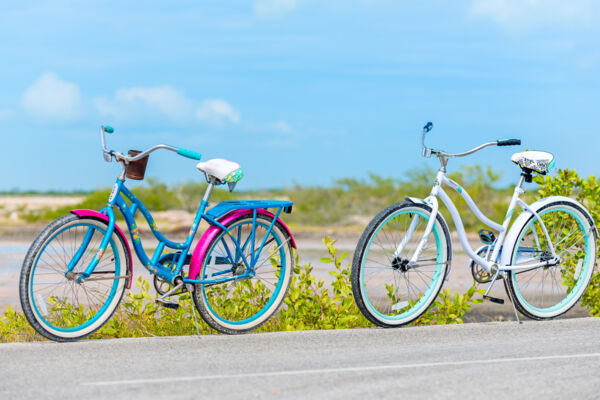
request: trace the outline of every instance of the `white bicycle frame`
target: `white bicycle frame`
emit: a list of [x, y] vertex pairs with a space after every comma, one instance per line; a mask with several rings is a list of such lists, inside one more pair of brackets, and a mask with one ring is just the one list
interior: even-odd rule
[[[423, 156], [428, 158], [432, 155], [437, 155], [442, 165], [439, 171], [430, 194], [424, 201], [431, 209], [431, 214], [423, 236], [409, 261], [408, 265], [413, 266], [418, 263], [418, 259], [432, 230], [439, 211], [438, 196], [448, 209], [454, 222], [462, 247], [470, 258], [495, 277], [502, 271], [523, 270], [555, 265], [560, 263], [560, 258], [556, 253], [546, 227], [537, 212], [519, 198], [526, 191], [522, 188], [525, 178], [523, 174], [514, 190], [506, 215], [502, 224], [495, 223], [482, 213], [464, 188], [446, 176], [446, 167], [448, 158], [466, 156], [489, 146], [501, 145], [501, 141], [485, 143], [469, 151], [457, 154], [451, 154], [427, 148], [424, 142], [425, 134], [432, 128], [432, 124], [428, 122], [423, 131], [422, 138]], [[500, 265], [495, 261], [500, 259], [500, 252], [503, 246], [514, 211], [518, 204], [525, 211], [530, 212], [540, 224], [547, 243], [550, 248], [551, 258], [540, 263], [538, 258], [519, 259], [519, 265]], [[493, 245], [492, 254], [485, 259], [476, 253], [469, 244], [462, 220], [456, 207], [443, 188], [444, 183], [459, 193], [480, 221], [499, 233], [497, 240]], [[416, 215], [412, 220], [406, 235], [396, 250], [394, 256], [400, 255], [414, 233], [420, 217]], [[541, 248], [537, 231], [534, 228], [533, 232], [537, 247]]]
[[[439, 210], [438, 196], [448, 209], [454, 222], [462, 247], [469, 257], [484, 268], [489, 273], [501, 271], [533, 269], [540, 267], [558, 264], [561, 260], [556, 254], [545, 225], [535, 210], [518, 197], [524, 192], [522, 187], [525, 177], [521, 177], [519, 183], [515, 188], [504, 220], [501, 225], [491, 220], [481, 212], [466, 190], [457, 183], [446, 176], [445, 168], [441, 168], [438, 173], [430, 195], [424, 200], [432, 209], [430, 217], [423, 236], [408, 264], [415, 265], [432, 230]], [[495, 260], [498, 260], [516, 205], [529, 212], [539, 221], [551, 252], [552, 258], [546, 261], [529, 264], [538, 258], [520, 259], [518, 265], [498, 265]], [[461, 217], [456, 207], [441, 185], [445, 184], [459, 193], [480, 221], [499, 233], [498, 238], [493, 247], [491, 256], [488, 261], [476, 253], [469, 244]], [[414, 217], [406, 236], [396, 252], [400, 254], [414, 232], [418, 219]], [[539, 249], [540, 245], [536, 230], [532, 230]]]

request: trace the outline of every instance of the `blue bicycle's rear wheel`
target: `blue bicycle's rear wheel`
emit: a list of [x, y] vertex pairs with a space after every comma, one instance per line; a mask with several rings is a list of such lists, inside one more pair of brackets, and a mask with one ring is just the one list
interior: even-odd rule
[[[224, 231], [219, 233], [210, 244], [197, 279], [209, 281], [205, 284], [196, 284], [193, 298], [200, 315], [213, 328], [223, 333], [233, 334], [246, 332], [255, 329], [266, 322], [281, 306], [289, 288], [295, 262], [291, 238], [280, 222], [275, 222], [271, 231], [268, 230], [273, 221], [273, 217], [260, 214], [256, 215], [256, 229], [253, 237], [253, 216], [251, 212], [235, 219], [226, 225], [230, 233], [241, 246], [243, 251], [236, 250], [236, 246], [230, 235]], [[250, 273], [246, 264], [242, 259], [242, 253], [248, 265], [252, 265], [252, 249], [254, 249], [254, 273]]]
[[[27, 319], [37, 332], [49, 339], [57, 341], [68, 341], [77, 340], [90, 335], [102, 326], [112, 315], [121, 301], [129, 277], [127, 269], [129, 255], [121, 238], [115, 232], [109, 243], [91, 277], [81, 283], [77, 280], [93, 258], [99, 254], [98, 249], [107, 228], [106, 222], [92, 218], [83, 218], [70, 214], [51, 223], [36, 239], [27, 253], [21, 273], [20, 286], [20, 297], [22, 308]], [[68, 264], [80, 250], [81, 256], [71, 272], [67, 274]], [[81, 248], [87, 233], [89, 244]]]

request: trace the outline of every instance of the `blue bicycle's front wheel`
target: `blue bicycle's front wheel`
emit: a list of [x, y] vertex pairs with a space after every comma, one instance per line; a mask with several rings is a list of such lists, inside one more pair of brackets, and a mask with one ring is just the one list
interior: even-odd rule
[[427, 311], [435, 300], [441, 288], [448, 269], [449, 258], [451, 254], [449, 232], [444, 220], [438, 214], [431, 234], [427, 237], [415, 263], [410, 262], [416, 252], [419, 243], [424, 235], [425, 229], [431, 217], [431, 210], [429, 206], [406, 201], [392, 205], [383, 210], [372, 220], [363, 233], [357, 245], [352, 263], [351, 278], [353, 294], [358, 307], [365, 317], [375, 324], [384, 327], [398, 327], [414, 321]]
[[[25, 258], [20, 277], [20, 298], [23, 311], [28, 321], [37, 332], [49, 339], [57, 341], [68, 341], [77, 340], [88, 336], [101, 327], [112, 315], [120, 303], [129, 277], [127, 267], [129, 260], [129, 254], [121, 237], [114, 232], [105, 251], [99, 253], [99, 247], [107, 229], [106, 221], [90, 218], [81, 218], [72, 214], [60, 218], [49, 225], [40, 234], [31, 246]], [[79, 283], [78, 279], [94, 257], [99, 257], [100, 261], [89, 278]]]
[[244, 333], [259, 327], [275, 314], [283, 302], [289, 288], [295, 262], [291, 237], [283, 226], [268, 215], [258, 214], [254, 220], [252, 211], [233, 220], [226, 225], [228, 232], [222, 231], [212, 241], [204, 258], [198, 278], [208, 283], [195, 285], [193, 298], [200, 315], [210, 326], [220, 332], [229, 334]]

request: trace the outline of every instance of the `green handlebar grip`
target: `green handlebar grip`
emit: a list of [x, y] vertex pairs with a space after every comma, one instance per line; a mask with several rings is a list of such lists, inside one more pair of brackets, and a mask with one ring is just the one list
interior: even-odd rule
[[201, 154], [193, 151], [182, 148], [178, 148], [177, 152], [178, 154], [188, 158], [196, 160], [200, 160], [201, 158]]
[[110, 126], [106, 126], [108, 125], [104, 126], [103, 125], [104, 132], [109, 133], [113, 133], [114, 131], [114, 129]]

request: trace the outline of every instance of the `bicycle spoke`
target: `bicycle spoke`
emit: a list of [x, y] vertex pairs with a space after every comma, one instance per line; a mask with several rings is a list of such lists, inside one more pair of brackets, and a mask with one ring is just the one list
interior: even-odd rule
[[[77, 279], [87, 267], [88, 262], [98, 251], [103, 233], [97, 235], [98, 227], [87, 222], [80, 222], [76, 219], [68, 223], [46, 242], [35, 257], [29, 286], [31, 302], [37, 307], [39, 312], [34, 318], [53, 331], [55, 336], [62, 329], [81, 329], [97, 319], [101, 317], [98, 313], [111, 299], [117, 286], [124, 290], [123, 279], [114, 279], [118, 273], [115, 254], [116, 244], [112, 239], [88, 281], [78, 282]], [[85, 235], [92, 228], [92, 234], [89, 244], [74, 267], [70, 279], [66, 274], [68, 264], [81, 248]], [[118, 294], [119, 301], [122, 292]]]
[[[580, 285], [578, 290], [573, 290], [581, 278], [588, 280], [591, 272], [575, 272], [576, 268], [580, 270], [591, 271], [589, 266], [592, 262], [587, 255], [586, 247], [591, 245], [586, 239], [591, 231], [590, 225], [586, 226], [581, 218], [576, 215], [577, 211], [571, 206], [560, 205], [540, 213], [541, 222], [536, 219], [523, 231], [519, 247], [527, 248], [535, 245], [536, 237], [536, 232], [542, 232], [542, 223], [546, 226], [552, 246], [548, 242], [548, 237], [542, 234], [539, 238], [540, 243], [538, 252], [533, 254], [537, 262], [551, 259], [553, 248], [561, 264], [537, 267], [523, 271], [512, 271], [510, 276], [511, 288], [515, 293], [515, 297], [524, 309], [539, 318], [551, 317], [567, 311], [581, 295], [584, 287]], [[520, 254], [525, 252], [517, 250]]]

